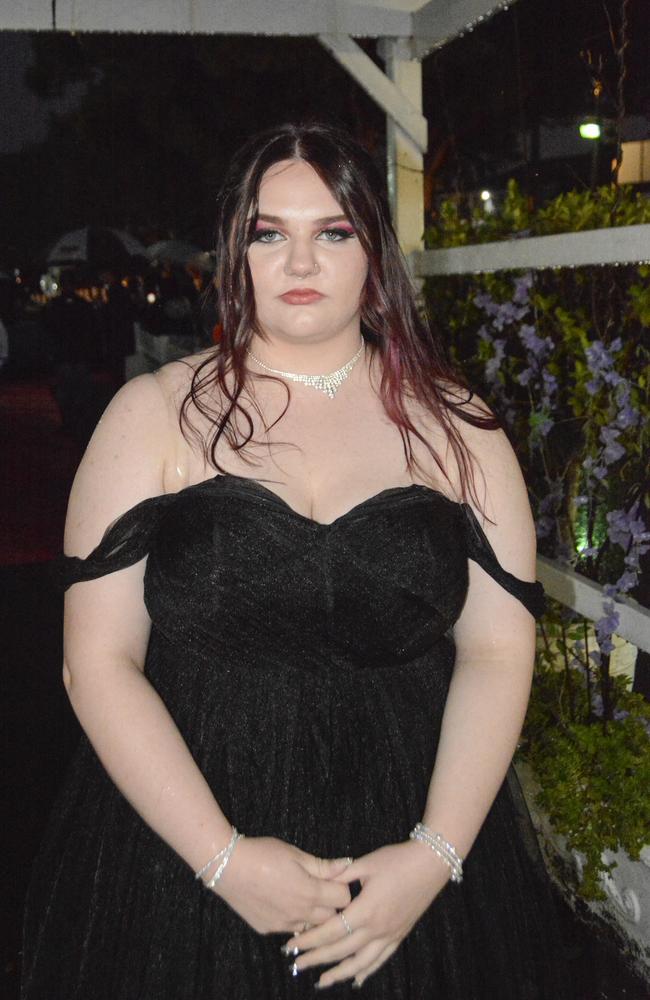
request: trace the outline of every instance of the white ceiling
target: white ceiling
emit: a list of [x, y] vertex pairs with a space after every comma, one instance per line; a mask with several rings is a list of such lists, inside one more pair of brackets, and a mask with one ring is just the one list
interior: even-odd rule
[[416, 55], [420, 56], [453, 37], [471, 23], [489, 16], [510, 0], [18, 0], [0, 0], [0, 30], [39, 30], [131, 32], [292, 35], [318, 36], [322, 34], [373, 37], [412, 38]]

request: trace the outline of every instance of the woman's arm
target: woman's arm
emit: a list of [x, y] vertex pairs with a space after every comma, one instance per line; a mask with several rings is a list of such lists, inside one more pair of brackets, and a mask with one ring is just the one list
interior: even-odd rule
[[[66, 593], [64, 639], [64, 681], [73, 709], [110, 777], [141, 817], [196, 872], [229, 842], [232, 829], [164, 704], [143, 673], [151, 625], [143, 600], [144, 559], [137, 564], [94, 580], [76, 583]], [[112, 401], [97, 428], [79, 468], [70, 497], [64, 547], [67, 554], [85, 557], [96, 545], [108, 525], [141, 500], [164, 492], [165, 461], [173, 440], [166, 401], [154, 376], [146, 375], [129, 382]], [[216, 890], [252, 927], [263, 932], [291, 930], [305, 922], [317, 924], [351, 899], [347, 886], [326, 880], [345, 866], [320, 860], [274, 838], [248, 838], [239, 842]]]
[[[504, 779], [519, 736], [530, 691], [534, 655], [535, 625], [530, 613], [476, 564], [469, 562], [469, 590], [463, 611], [454, 629], [457, 657], [445, 707], [434, 770], [431, 777], [423, 822], [449, 842], [466, 858]], [[293, 937], [287, 944], [307, 952], [297, 960], [298, 968], [334, 962], [340, 963], [322, 974], [320, 982], [324, 987], [351, 977], [363, 981], [387, 960], [449, 879], [451, 872], [444, 862], [426, 845], [408, 840], [404, 843], [389, 845], [356, 860], [338, 880], [361, 880], [363, 888], [344, 913], [355, 933], [347, 936], [336, 918], [315, 929]], [[535, 580], [535, 534], [526, 491], [518, 464], [503, 432], [481, 431], [471, 428], [465, 437], [474, 454], [479, 456], [484, 479], [486, 513], [496, 524], [491, 524], [477, 514], [502, 566], [523, 580]]]
[[[456, 660], [445, 709], [434, 771], [431, 780], [423, 822], [455, 846], [462, 858], [468, 854], [507, 772], [521, 731], [530, 692], [535, 648], [535, 623], [529, 612], [474, 562], [469, 562], [469, 595], [455, 628]], [[526, 490], [516, 459], [503, 431], [475, 433], [475, 452], [480, 454], [486, 489], [486, 513], [494, 524], [476, 514], [502, 566], [522, 580], [535, 580], [535, 532]]]
[[[196, 871], [230, 840], [231, 829], [160, 698], [143, 674], [151, 624], [143, 600], [144, 559], [138, 564], [95, 580], [75, 584], [66, 592], [64, 622], [64, 682], [74, 711], [111, 778], [142, 817]], [[115, 396], [98, 425], [76, 474], [69, 502], [64, 545], [66, 554], [86, 556], [100, 539], [107, 526], [142, 499], [164, 493], [164, 464], [169, 451], [170, 433], [165, 401], [155, 376], [146, 374], [131, 381]]]

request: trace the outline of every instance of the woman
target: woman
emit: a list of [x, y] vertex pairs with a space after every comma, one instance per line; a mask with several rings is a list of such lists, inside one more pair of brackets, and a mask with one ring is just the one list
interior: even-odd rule
[[72, 487], [65, 536], [65, 685], [86, 735], [34, 871], [26, 918], [24, 998], [251, 998], [310, 997], [315, 986], [343, 996], [360, 984], [372, 998], [557, 998], [552, 911], [538, 859], [530, 857], [516, 819], [511, 762], [528, 699], [541, 587], [534, 583], [534, 532], [524, 484], [511, 448], [486, 407], [466, 390], [421, 320], [369, 157], [345, 135], [323, 125], [277, 128], [252, 139], [234, 160], [220, 198], [218, 287], [223, 328], [219, 346], [131, 381], [113, 398], [88, 447]]

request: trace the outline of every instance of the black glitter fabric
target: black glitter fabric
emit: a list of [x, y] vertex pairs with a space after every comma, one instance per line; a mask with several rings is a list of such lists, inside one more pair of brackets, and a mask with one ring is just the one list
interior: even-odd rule
[[[146, 499], [117, 520], [88, 558], [61, 557], [55, 567], [62, 587], [110, 573], [146, 557], [145, 602], [153, 623], [145, 668], [230, 822], [247, 834], [279, 837], [321, 857], [360, 856], [388, 843], [402, 842], [423, 814], [454, 657], [451, 628], [462, 610], [468, 587], [468, 558], [476, 561], [536, 615], [543, 609], [542, 587], [520, 581], [502, 569], [470, 508], [422, 485], [388, 488], [325, 526], [295, 512], [276, 494], [253, 479], [223, 474], [179, 493]], [[56, 805], [33, 874], [25, 914], [23, 1000], [277, 1000], [312, 997], [320, 969], [292, 977], [278, 947], [289, 935], [258, 935], [218, 897], [197, 885], [191, 870], [143, 822], [110, 780], [84, 737]], [[389, 1000], [552, 1000], [564, 997], [552, 897], [512, 767], [465, 862], [462, 885], [448, 883], [392, 957], [357, 992], [349, 981], [331, 988], [330, 995]]]

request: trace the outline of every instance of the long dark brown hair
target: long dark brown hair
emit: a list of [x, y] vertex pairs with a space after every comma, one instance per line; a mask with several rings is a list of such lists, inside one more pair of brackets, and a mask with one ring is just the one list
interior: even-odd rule
[[[242, 451], [253, 438], [254, 423], [240, 401], [246, 379], [246, 351], [254, 331], [263, 339], [268, 339], [256, 322], [254, 291], [247, 256], [257, 220], [259, 184], [267, 170], [280, 161], [298, 159], [310, 164], [334, 196], [354, 228], [368, 260], [368, 273], [361, 305], [361, 332], [374, 360], [378, 353], [381, 363], [380, 395], [387, 414], [400, 430], [408, 471], [418, 468], [425, 479], [428, 475], [412, 453], [411, 433], [423, 443], [447, 481], [451, 482], [440, 456], [413, 423], [404, 407], [407, 396], [419, 402], [443, 428], [458, 467], [462, 497], [470, 495], [478, 507], [471, 455], [453, 420], [453, 415], [479, 428], [496, 429], [500, 424], [492, 414], [474, 404], [468, 407], [472, 394], [461, 375], [449, 363], [439, 337], [421, 317], [409, 273], [392, 226], [380, 176], [369, 154], [346, 133], [326, 123], [288, 124], [265, 131], [250, 138], [232, 160], [218, 197], [216, 290], [222, 331], [218, 345], [196, 368], [180, 410], [180, 427], [187, 440], [187, 432], [200, 439], [204, 460], [223, 473], [215, 454], [222, 434], [247, 463], [256, 464]], [[200, 434], [187, 413], [191, 403], [214, 427], [208, 437]], [[290, 403], [290, 387], [273, 375], [255, 375], [285, 384], [288, 403], [271, 427], [283, 417]], [[238, 417], [242, 416], [247, 432], [241, 435]]]

